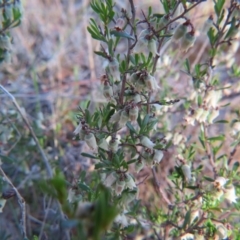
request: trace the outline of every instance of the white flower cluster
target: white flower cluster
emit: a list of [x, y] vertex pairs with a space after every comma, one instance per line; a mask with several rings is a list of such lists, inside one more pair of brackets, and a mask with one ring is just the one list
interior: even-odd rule
[[[194, 126], [196, 121], [200, 123], [205, 123], [212, 124], [215, 119], [219, 116], [219, 112], [218, 103], [220, 100], [222, 96], [222, 91], [218, 90], [211, 90], [207, 92], [207, 93], [204, 97], [204, 101], [202, 106], [186, 115], [185, 118], [184, 118], [187, 124]], [[189, 100], [197, 100], [199, 95], [197, 94], [201, 94], [201, 90], [200, 93], [193, 91], [194, 92], [190, 95]]]
[[235, 203], [237, 202], [237, 198], [235, 189], [234, 185], [230, 184], [227, 184], [228, 181], [229, 180], [223, 177], [217, 177], [213, 183], [213, 195], [214, 199], [218, 200], [222, 199], [220, 198], [226, 199], [231, 203]]

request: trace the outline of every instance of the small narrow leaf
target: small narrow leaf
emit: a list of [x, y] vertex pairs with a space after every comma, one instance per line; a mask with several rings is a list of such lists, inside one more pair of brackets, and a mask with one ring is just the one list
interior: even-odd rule
[[129, 39], [135, 40], [134, 37], [133, 37], [127, 33], [126, 32], [122, 32], [114, 30], [110, 31], [110, 34], [116, 36], [117, 37], [121, 37]]

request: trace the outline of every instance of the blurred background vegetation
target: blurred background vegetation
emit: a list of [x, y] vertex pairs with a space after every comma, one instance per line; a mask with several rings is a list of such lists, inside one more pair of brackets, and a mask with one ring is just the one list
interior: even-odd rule
[[[32, 1], [22, 1], [24, 9], [21, 25], [10, 30], [11, 42], [11, 60], [1, 62], [0, 83], [14, 96], [25, 113], [51, 163], [52, 169], [61, 169], [71, 187], [75, 184], [83, 170], [87, 172], [87, 178], [93, 169], [92, 160], [79, 155], [86, 147], [82, 142], [73, 140], [73, 132], [76, 125], [76, 115], [78, 106], [85, 106], [88, 100], [92, 101], [91, 107], [94, 108], [98, 104], [106, 101], [99, 91], [100, 77], [104, 72], [101, 58], [94, 55], [94, 50], [100, 49], [98, 43], [92, 39], [87, 31], [89, 18], [94, 16], [89, 4], [89, 0], [36, 0]], [[27, 227], [30, 238], [41, 235], [41, 239], [61, 239], [61, 235], [56, 224], [56, 207], [41, 190], [37, 182], [46, 177], [46, 169], [42, 162], [42, 158], [30, 133], [16, 109], [7, 95], [1, 92], [0, 97], [0, 155], [3, 168], [26, 201], [27, 207]], [[232, 89], [226, 89], [222, 105], [231, 101], [231, 106], [222, 113], [223, 117], [230, 119], [230, 115], [235, 116], [239, 107], [239, 77], [235, 66], [240, 66], [240, 56], [235, 54], [239, 49], [238, 45], [234, 50], [227, 66], [219, 67], [219, 75], [223, 85], [232, 85]], [[166, 90], [162, 97], [166, 97], [170, 90], [180, 96], [184, 96], [187, 84], [186, 76], [175, 71], [179, 66], [179, 60], [183, 55], [177, 52], [176, 46], [170, 46], [169, 54], [178, 56], [175, 58], [164, 57], [162, 66], [167, 74], [163, 77]], [[0, 239], [4, 240], [8, 239], [15, 240], [22, 239], [20, 234], [19, 221], [20, 210], [16, 199], [10, 198], [7, 202], [5, 207], [0, 209]], [[159, 199], [153, 188], [151, 173], [146, 170], [137, 176], [140, 181], [147, 177], [148, 181], [141, 186], [140, 195], [146, 202], [147, 209], [152, 206], [146, 201], [150, 199], [160, 205]], [[209, 47], [207, 38], [200, 36], [194, 46], [183, 58], [189, 57], [194, 64], [205, 59]], [[200, 5], [190, 13], [196, 29], [201, 29], [202, 24], [213, 12], [211, 1]], [[151, 5], [155, 12], [162, 12], [159, 1], [140, 1], [135, 0], [137, 15], [140, 16], [141, 10]], [[161, 178], [165, 178], [173, 165], [169, 164], [171, 152], [168, 157], [161, 164], [162, 173]], [[171, 121], [176, 122], [181, 114], [177, 107], [172, 109], [172, 117]], [[3, 194], [8, 194], [9, 188], [1, 179], [0, 189]], [[128, 1], [117, 1], [116, 9], [127, 8]], [[228, 140], [222, 150], [230, 153]], [[238, 158], [240, 151], [236, 151], [234, 157]], [[227, 134], [229, 129], [220, 129]], [[194, 126], [190, 134], [194, 135]], [[223, 51], [223, 58], [228, 61]], [[219, 132], [219, 127], [213, 130]]]

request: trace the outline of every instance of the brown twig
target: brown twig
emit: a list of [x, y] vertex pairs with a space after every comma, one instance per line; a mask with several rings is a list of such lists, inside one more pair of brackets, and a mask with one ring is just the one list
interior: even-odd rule
[[159, 192], [164, 200], [168, 205], [171, 205], [171, 202], [170, 201], [165, 194], [161, 188], [160, 182], [159, 182], [156, 174], [156, 170], [155, 167], [152, 167], [152, 171], [155, 183], [157, 187]]
[[210, 144], [208, 140], [207, 128], [204, 124], [203, 127], [203, 131], [205, 142], [205, 148], [207, 155], [209, 159], [209, 161], [212, 167], [214, 175], [214, 179], [216, 178], [217, 174], [217, 173], [214, 157], [212, 153]]
[[5, 173], [1, 166], [0, 167], [0, 172], [1, 174], [8, 183], [12, 188], [15, 191], [18, 201], [21, 211], [21, 228], [24, 239], [27, 239], [26, 222], [26, 207], [24, 198], [21, 195], [17, 189], [13, 184], [12, 182]]

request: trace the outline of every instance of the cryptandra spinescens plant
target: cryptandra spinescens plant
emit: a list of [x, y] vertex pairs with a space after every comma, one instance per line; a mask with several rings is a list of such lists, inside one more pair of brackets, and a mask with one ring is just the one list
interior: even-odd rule
[[[190, 4], [185, 1], [162, 1], [165, 13], [161, 15], [152, 13], [150, 7], [147, 15], [143, 9], [141, 20], [135, 20], [135, 7], [133, 1], [129, 1], [131, 13], [124, 9], [115, 14], [112, 0], [105, 1], [92, 1], [91, 6], [101, 19], [101, 24], [97, 24], [94, 19], [90, 20], [88, 30], [94, 39], [101, 41], [101, 49], [95, 53], [107, 60], [107, 65], [101, 79], [103, 96], [109, 101], [93, 113], [89, 111], [88, 106], [84, 109], [80, 108], [78, 125], [74, 133], [93, 150], [94, 155], [83, 153], [84, 156], [92, 157], [96, 159], [95, 169], [99, 171], [102, 183], [112, 190], [113, 195], [111, 204], [118, 204], [120, 213], [115, 220], [116, 224], [123, 232], [130, 223], [131, 215], [131, 205], [137, 196], [138, 188], [134, 176], [145, 167], [151, 168], [159, 191], [168, 206], [168, 214], [161, 214], [161, 224], [155, 233], [164, 238], [172, 237], [203, 239], [212, 237], [225, 238], [229, 233], [227, 224], [222, 220], [214, 217], [214, 209], [220, 206], [223, 199], [227, 199], [232, 203], [237, 203], [234, 183], [238, 166], [237, 162], [231, 170], [222, 164], [217, 167], [216, 162], [218, 153], [224, 140], [223, 136], [209, 137], [208, 132], [209, 127], [219, 115], [219, 102], [222, 96], [222, 90], [213, 73], [214, 61], [222, 44], [231, 44], [234, 40], [235, 28], [239, 27], [239, 3], [231, 1], [229, 9], [224, 11], [224, 0], [215, 1], [215, 15], [209, 16], [200, 34], [208, 35], [211, 46], [211, 50], [208, 61], [195, 66], [193, 71], [188, 60], [185, 61], [185, 73], [192, 77], [193, 89], [186, 102], [186, 108], [185, 123], [182, 128], [198, 123], [200, 127], [199, 139], [206, 156], [213, 170], [213, 176], [205, 178], [201, 177], [203, 165], [193, 167], [196, 145], [190, 143], [183, 133], [177, 131], [166, 133], [164, 137], [153, 141], [154, 134], [158, 131], [159, 118], [156, 113], [165, 113], [171, 105], [180, 100], [170, 98], [158, 99], [156, 93], [163, 91], [155, 77], [157, 73], [157, 64], [162, 52], [173, 42], [177, 43], [180, 51], [184, 53], [193, 46], [196, 40], [194, 24], [185, 14], [201, 3], [200, 1]], [[167, 198], [157, 178], [155, 166], [160, 163], [171, 143], [175, 146], [178, 152], [176, 159], [177, 166], [170, 178], [174, 187], [171, 187], [172, 199]], [[124, 54], [118, 54], [118, 45], [123, 38], [127, 43], [127, 48]], [[221, 144], [217, 147], [211, 143], [219, 140]], [[193, 189], [191, 193], [186, 192], [187, 188]], [[138, 216], [134, 216], [143, 225]], [[240, 133], [237, 128], [235, 136]], [[206, 186], [206, 181], [212, 182]], [[173, 23], [178, 23], [175, 28]], [[142, 26], [144, 29], [139, 32]]]

